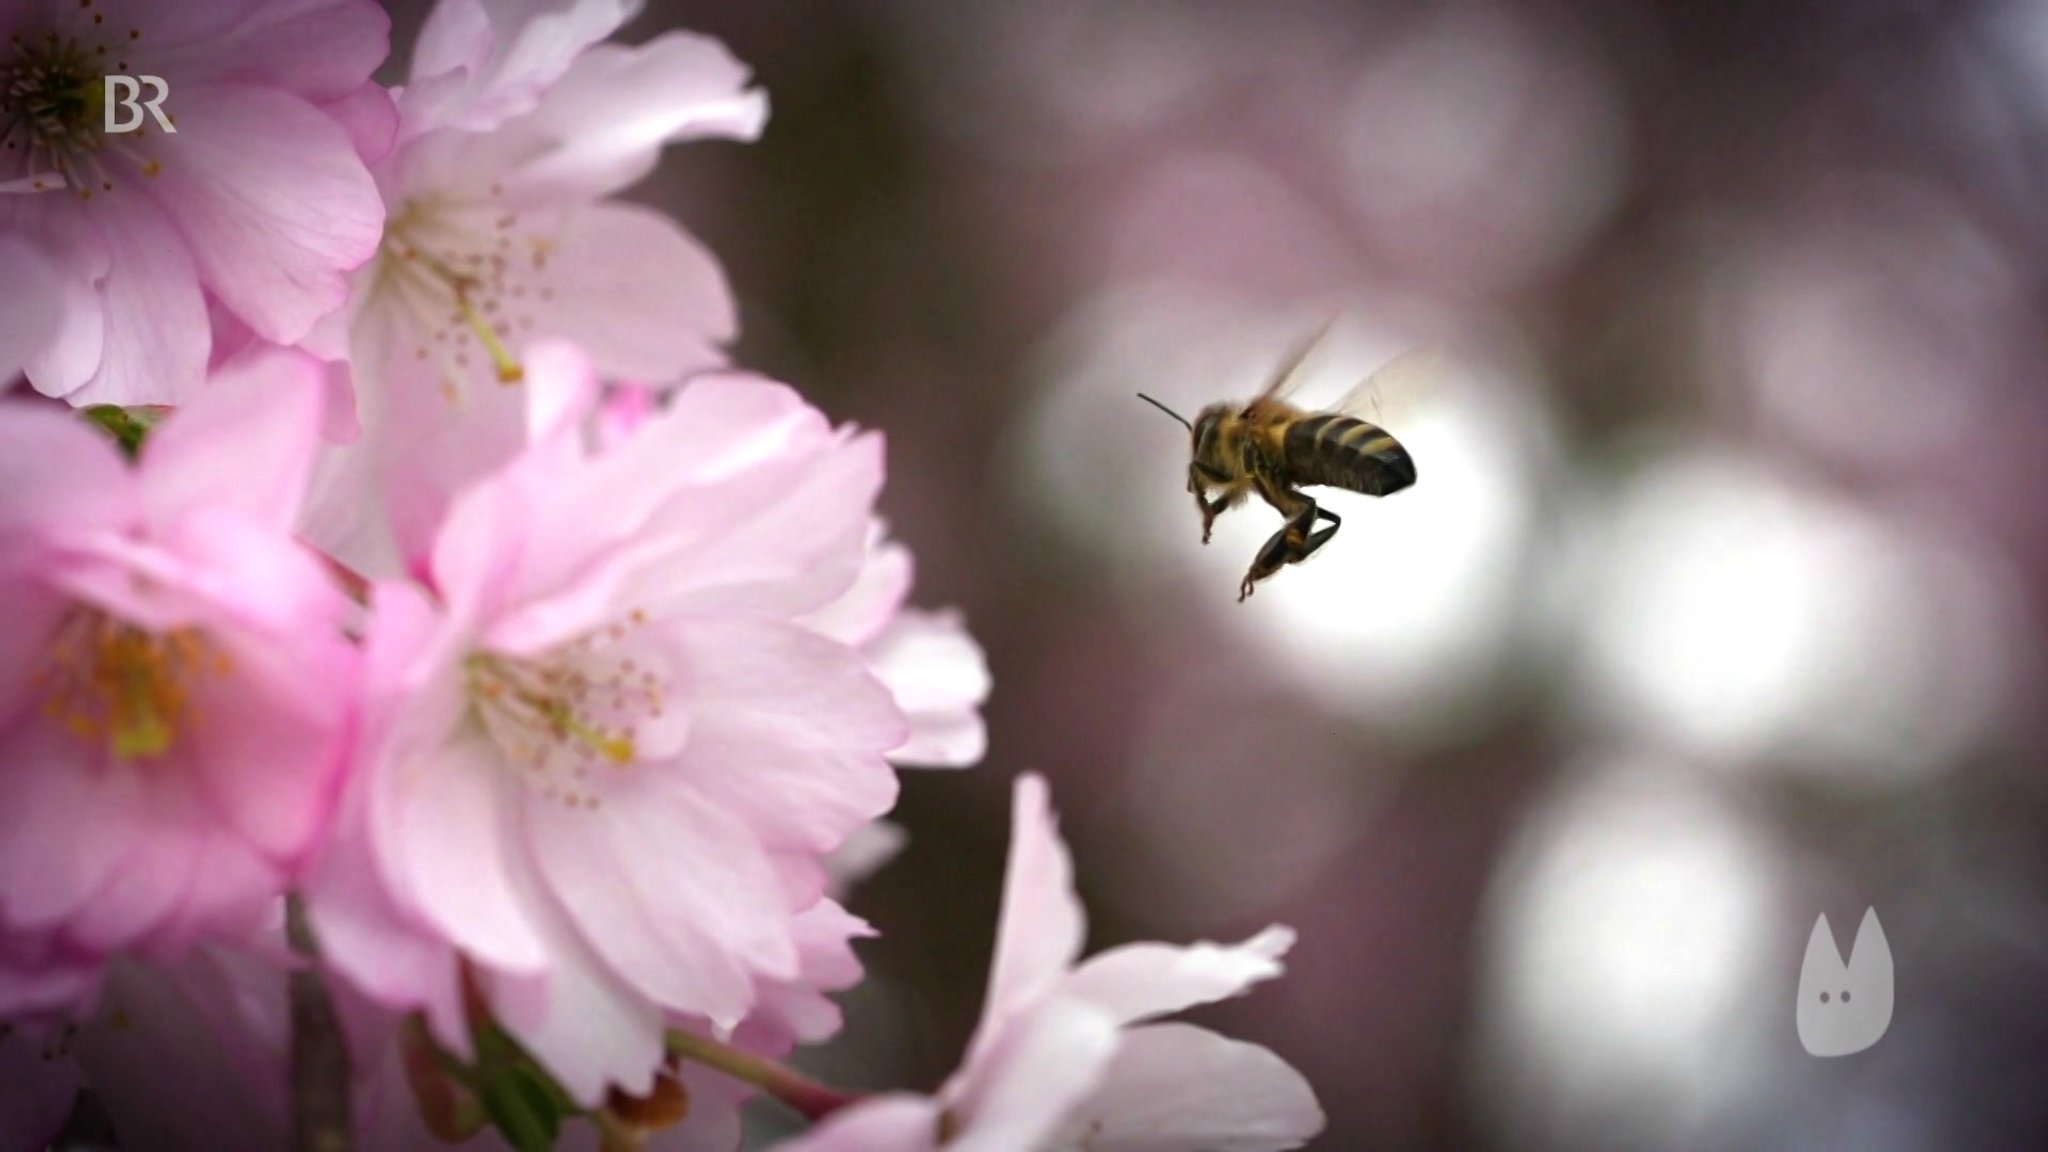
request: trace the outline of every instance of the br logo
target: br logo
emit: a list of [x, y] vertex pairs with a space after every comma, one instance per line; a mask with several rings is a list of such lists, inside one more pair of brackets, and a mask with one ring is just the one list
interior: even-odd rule
[[[169, 84], [159, 76], [115, 73], [104, 75], [103, 128], [107, 134], [121, 134], [135, 131], [143, 125], [145, 109], [154, 118], [159, 128], [166, 133], [176, 133], [176, 128], [160, 106], [169, 94]], [[151, 94], [145, 99], [141, 94], [146, 86]]]
[[1826, 916], [1820, 915], [1811, 933], [1802, 965], [1795, 1016], [1799, 1039], [1806, 1052], [1817, 1057], [1843, 1056], [1871, 1048], [1887, 1031], [1894, 1009], [1894, 960], [1873, 907], [1862, 918], [1846, 965], [1842, 959]]

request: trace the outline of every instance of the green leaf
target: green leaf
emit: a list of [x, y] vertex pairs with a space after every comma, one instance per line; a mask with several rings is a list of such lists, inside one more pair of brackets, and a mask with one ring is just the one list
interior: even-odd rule
[[519, 1152], [550, 1152], [559, 1136], [564, 1113], [558, 1106], [557, 1093], [549, 1081], [535, 1076], [523, 1068], [513, 1068], [492, 1079], [484, 1090], [483, 1105], [493, 1125]]
[[113, 405], [94, 405], [84, 409], [85, 416], [114, 438], [126, 457], [132, 460], [138, 455], [143, 442], [151, 428], [161, 416], [143, 409], [128, 409]]

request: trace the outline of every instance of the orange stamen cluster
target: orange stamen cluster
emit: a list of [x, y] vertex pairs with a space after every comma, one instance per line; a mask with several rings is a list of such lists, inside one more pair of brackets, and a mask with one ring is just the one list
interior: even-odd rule
[[227, 676], [232, 670], [231, 662], [192, 627], [157, 634], [91, 610], [75, 612], [59, 629], [34, 682], [42, 694], [44, 715], [85, 742], [106, 747], [118, 760], [147, 759], [165, 754], [197, 719], [192, 709], [193, 689], [202, 675]]
[[[631, 633], [626, 623], [617, 623], [530, 661], [483, 653], [470, 655], [463, 668], [472, 709], [507, 760], [521, 769], [545, 796], [571, 807], [597, 808], [599, 799], [590, 786], [592, 769], [624, 770], [638, 758], [638, 722], [662, 717], [664, 706], [664, 677], [615, 650]], [[632, 625], [644, 624], [644, 616], [636, 612], [629, 618]]]

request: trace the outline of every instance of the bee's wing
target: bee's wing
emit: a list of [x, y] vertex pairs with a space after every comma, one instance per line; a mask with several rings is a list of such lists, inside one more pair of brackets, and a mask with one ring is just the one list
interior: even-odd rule
[[1301, 383], [1299, 370], [1308, 357], [1328, 334], [1335, 322], [1333, 317], [1295, 343], [1251, 404], [1255, 406], [1284, 401]]
[[1445, 356], [1440, 348], [1430, 347], [1408, 351], [1388, 362], [1337, 400], [1328, 410], [1357, 417], [1384, 428], [1391, 424], [1397, 427], [1428, 403], [1438, 389], [1445, 373]]

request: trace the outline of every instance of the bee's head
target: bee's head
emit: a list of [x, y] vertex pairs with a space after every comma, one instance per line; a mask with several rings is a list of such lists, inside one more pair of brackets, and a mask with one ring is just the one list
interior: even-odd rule
[[1226, 403], [1211, 404], [1202, 410], [1191, 425], [1193, 460], [1214, 463], [1214, 459], [1222, 450], [1222, 432], [1226, 420], [1231, 414], [1232, 406]]

